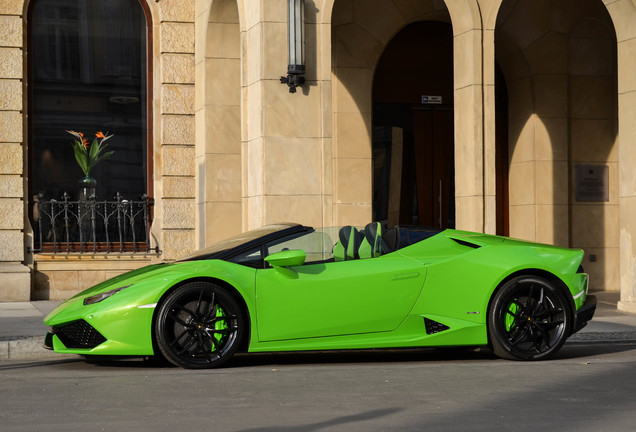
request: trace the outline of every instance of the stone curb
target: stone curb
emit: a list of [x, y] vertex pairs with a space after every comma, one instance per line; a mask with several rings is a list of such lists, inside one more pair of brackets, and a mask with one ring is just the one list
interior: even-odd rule
[[0, 361], [13, 360], [39, 360], [64, 358], [69, 356], [65, 354], [60, 354], [43, 348], [44, 336], [38, 336], [36, 337], [29, 337], [11, 340], [4, 340], [0, 341]]
[[[56, 353], [43, 347], [44, 336], [37, 336], [35, 337], [28, 337], [10, 340], [0, 340], [0, 361], [17, 360], [43, 360], [52, 359], [69, 358], [69, 354], [64, 354]], [[636, 343], [636, 332], [589, 332], [574, 335], [567, 340], [565, 344], [599, 344]]]
[[567, 339], [566, 343], [604, 343], [627, 342], [636, 342], [636, 332], [590, 332], [578, 333]]

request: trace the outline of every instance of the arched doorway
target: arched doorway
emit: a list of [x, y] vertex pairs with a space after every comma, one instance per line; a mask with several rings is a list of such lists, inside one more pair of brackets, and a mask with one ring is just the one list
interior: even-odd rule
[[453, 36], [451, 24], [430, 21], [412, 23], [401, 30], [389, 43], [379, 61], [375, 73], [373, 88], [373, 219], [385, 221], [389, 224], [416, 224], [446, 228], [455, 226], [455, 196], [453, 98]]
[[619, 285], [620, 222], [619, 211], [621, 200], [622, 178], [619, 174], [617, 70], [616, 35], [608, 10], [600, 0], [572, 0], [541, 2], [522, 2], [503, 0], [498, 13], [495, 31], [495, 59], [502, 73], [497, 72], [495, 93], [502, 93], [506, 86], [509, 95], [507, 121], [509, 146], [510, 236], [585, 250], [584, 269], [590, 276], [590, 289], [615, 290]]

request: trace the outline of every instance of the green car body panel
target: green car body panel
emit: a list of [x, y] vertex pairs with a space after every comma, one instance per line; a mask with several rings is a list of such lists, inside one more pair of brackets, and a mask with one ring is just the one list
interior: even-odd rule
[[[153, 337], [155, 317], [163, 299], [177, 288], [193, 281], [208, 281], [227, 289], [241, 304], [248, 325], [246, 347], [249, 352], [449, 346], [475, 346], [488, 344], [487, 314], [493, 295], [505, 281], [520, 274], [547, 275], [568, 292], [573, 313], [586, 303], [588, 275], [579, 271], [584, 251], [532, 243], [495, 236], [447, 229], [426, 239], [374, 258], [310, 263], [304, 264], [297, 251], [276, 252], [264, 259], [272, 265], [267, 268], [256, 268], [220, 259], [204, 259], [152, 265], [116, 277], [92, 287], [61, 304], [45, 318], [45, 324], [55, 329], [82, 319], [102, 334], [106, 341], [92, 348], [68, 348], [55, 333], [51, 336], [53, 349], [60, 353], [145, 356], [155, 354]], [[127, 287], [101, 301], [85, 305], [86, 298], [123, 287]], [[429, 332], [426, 327], [426, 320], [444, 325], [445, 331]]]

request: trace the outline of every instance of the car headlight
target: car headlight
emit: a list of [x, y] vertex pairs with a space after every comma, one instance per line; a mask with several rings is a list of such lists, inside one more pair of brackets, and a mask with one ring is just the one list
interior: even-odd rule
[[83, 305], [89, 305], [97, 303], [102, 301], [108, 298], [131, 285], [124, 286], [114, 289], [100, 293], [87, 297], [83, 301]]

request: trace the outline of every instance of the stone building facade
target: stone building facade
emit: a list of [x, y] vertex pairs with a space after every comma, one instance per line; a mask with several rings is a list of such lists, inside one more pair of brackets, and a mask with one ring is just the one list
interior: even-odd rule
[[161, 253], [32, 253], [33, 237], [30, 190], [29, 61], [30, 11], [37, 0], [0, 0], [0, 301], [66, 297], [109, 276], [152, 262], [172, 259], [235, 233], [282, 220], [317, 226], [363, 224], [376, 217], [392, 222], [424, 222], [586, 249], [585, 268], [591, 275], [591, 289], [621, 290], [620, 309], [636, 312], [636, 131], [631, 118], [636, 114], [636, 0], [305, 0], [306, 83], [294, 94], [279, 82], [287, 67], [287, 0], [140, 0], [149, 30], [149, 103], [151, 192], [155, 201], [151, 232]]

